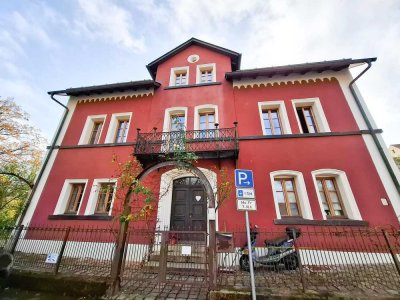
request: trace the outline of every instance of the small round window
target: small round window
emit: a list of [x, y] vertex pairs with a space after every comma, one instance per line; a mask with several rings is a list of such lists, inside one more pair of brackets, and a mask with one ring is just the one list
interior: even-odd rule
[[195, 55], [190, 55], [187, 59], [188, 62], [190, 63], [194, 63], [198, 61], [199, 60], [199, 56], [194, 54]]

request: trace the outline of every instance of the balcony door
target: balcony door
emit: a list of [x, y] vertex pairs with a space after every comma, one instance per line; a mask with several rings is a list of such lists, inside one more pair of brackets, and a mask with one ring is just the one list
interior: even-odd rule
[[173, 185], [172, 201], [171, 214], [170, 229], [174, 231], [207, 231], [207, 197], [199, 178], [195, 177], [185, 177], [174, 180]]

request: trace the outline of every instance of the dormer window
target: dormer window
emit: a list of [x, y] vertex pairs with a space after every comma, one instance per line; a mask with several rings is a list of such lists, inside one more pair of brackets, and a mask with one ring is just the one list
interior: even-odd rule
[[215, 82], [216, 80], [216, 67], [215, 63], [211, 63], [213, 64], [198, 65], [197, 68], [197, 75], [196, 84], [205, 83]]
[[189, 79], [189, 67], [179, 67], [177, 68], [173, 68], [171, 69], [170, 82], [170, 86], [181, 86], [188, 85]]

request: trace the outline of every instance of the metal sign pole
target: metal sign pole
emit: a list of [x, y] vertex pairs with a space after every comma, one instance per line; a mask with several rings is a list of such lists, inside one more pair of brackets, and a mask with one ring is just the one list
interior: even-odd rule
[[250, 226], [249, 221], [248, 212], [246, 209], [245, 214], [246, 220], [247, 240], [248, 245], [249, 261], [249, 265], [251, 281], [252, 299], [255, 300], [256, 300], [255, 282], [253, 266], [252, 249], [250, 233]]

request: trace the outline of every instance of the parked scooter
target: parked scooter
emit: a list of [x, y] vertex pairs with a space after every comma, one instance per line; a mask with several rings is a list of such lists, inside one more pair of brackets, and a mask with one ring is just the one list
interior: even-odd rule
[[[250, 229], [250, 235], [252, 250], [252, 258], [254, 266], [261, 265], [271, 266], [277, 271], [282, 264], [285, 270], [295, 270], [299, 265], [297, 253], [294, 247], [294, 242], [301, 234], [300, 230], [292, 227], [286, 227], [286, 236], [272, 240], [264, 240], [266, 247], [262, 249], [266, 251], [258, 251], [264, 254], [261, 255], [255, 251], [255, 247], [258, 233], [258, 226], [256, 225]], [[250, 266], [247, 244], [240, 250], [241, 254], [239, 261], [241, 270], [249, 271]]]

